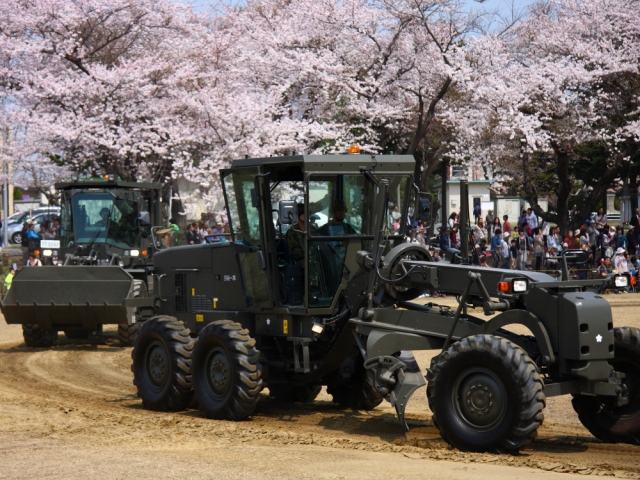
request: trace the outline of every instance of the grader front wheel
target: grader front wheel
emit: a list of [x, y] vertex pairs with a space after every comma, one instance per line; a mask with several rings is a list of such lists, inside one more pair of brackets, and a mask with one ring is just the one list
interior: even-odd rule
[[463, 451], [515, 451], [531, 442], [543, 420], [543, 410], [545, 403], [542, 380], [536, 369], [535, 364], [520, 347], [504, 339], [489, 335], [478, 335], [461, 339], [435, 359], [427, 376], [428, 382], [427, 394], [429, 405], [433, 413], [433, 420], [444, 440]]

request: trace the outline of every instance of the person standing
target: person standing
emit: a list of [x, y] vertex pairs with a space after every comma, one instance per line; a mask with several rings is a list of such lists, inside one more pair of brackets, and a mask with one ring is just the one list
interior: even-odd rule
[[200, 241], [197, 229], [197, 223], [191, 223], [193, 224], [189, 224], [187, 233], [186, 234], [186, 240], [188, 245], [195, 245], [200, 243]]
[[508, 215], [503, 215], [503, 218], [502, 229], [504, 233], [509, 233], [510, 235], [512, 231], [510, 223], [508, 220]]
[[640, 226], [640, 208], [635, 208], [635, 212], [630, 221], [630, 225], [633, 226], [636, 231], [638, 231], [638, 227]]
[[5, 293], [8, 292], [11, 287], [13, 279], [16, 273], [16, 269], [12, 266], [9, 272], [6, 276], [4, 281]]
[[636, 229], [635, 227], [631, 226], [628, 231], [626, 235], [627, 239], [628, 250], [630, 254], [631, 255], [635, 255], [637, 250], [638, 245], [637, 241], [637, 237], [635, 233]]
[[501, 262], [502, 260], [501, 268], [506, 269], [511, 269], [510, 252], [510, 247], [506, 240], [509, 238], [509, 233], [501, 234], [501, 245], [499, 250], [501, 255]]
[[486, 231], [485, 231], [483, 222], [482, 218], [479, 218], [476, 224], [472, 227], [472, 231], [475, 241], [476, 244], [481, 242], [482, 240], [486, 239]]
[[493, 210], [489, 210], [488, 213], [485, 218], [485, 225], [489, 236], [491, 236], [494, 232], [494, 219]]
[[476, 204], [473, 209], [473, 212], [476, 226], [478, 224], [480, 219], [481, 219], [481, 208], [480, 204]]
[[596, 255], [598, 244], [598, 239], [599, 233], [596, 227], [596, 223], [594, 219], [591, 219], [586, 231], [588, 235], [589, 245], [591, 249], [594, 262], [596, 259]]
[[24, 222], [23, 227], [21, 231], [21, 248], [23, 260], [23, 263], [26, 264], [28, 260], [29, 256], [28, 240], [27, 231], [29, 227], [28, 222]]
[[600, 207], [595, 217], [596, 227], [601, 230], [604, 229], [607, 224], [607, 216], [605, 212], [604, 211], [603, 207]]
[[537, 226], [533, 233], [533, 249], [535, 261], [535, 265], [534, 269], [537, 271], [541, 270], [542, 266], [542, 262], [544, 253], [544, 241], [541, 230]]
[[519, 232], [519, 236], [516, 240], [516, 247], [518, 251], [519, 269], [523, 271], [527, 269], [526, 264], [528, 253], [532, 246], [531, 241], [525, 234], [522, 230]]
[[616, 243], [617, 247], [621, 247], [626, 250], [629, 248], [627, 236], [623, 233], [623, 229], [621, 225], [616, 228], [616, 233], [614, 234], [614, 238], [613, 238]]
[[526, 217], [527, 225], [530, 230], [532, 235], [535, 235], [534, 230], [539, 226], [538, 221], [537, 215], [535, 215], [532, 209], [533, 208], [528, 208]]
[[502, 248], [502, 233], [500, 229], [496, 229], [494, 235], [491, 239], [491, 244], [490, 248], [493, 260], [492, 263], [493, 268], [498, 268], [502, 259], [501, 246]]
[[510, 264], [511, 264], [510, 268], [514, 270], [519, 267], [518, 266], [517, 264], [518, 260], [518, 249], [516, 244], [516, 240], [511, 239], [510, 242]]

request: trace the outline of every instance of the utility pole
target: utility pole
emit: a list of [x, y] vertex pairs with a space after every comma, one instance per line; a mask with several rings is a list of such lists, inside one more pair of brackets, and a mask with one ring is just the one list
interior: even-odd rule
[[[3, 245], [4, 247], [8, 246], [8, 231], [7, 227], [8, 211], [8, 165], [6, 159], [6, 155], [3, 155], [3, 172], [4, 176], [3, 189], [3, 227], [2, 231], [3, 239]], [[3, 128], [3, 153], [6, 153], [7, 144], [9, 139], [8, 131], [8, 127]]]
[[442, 177], [442, 191], [441, 214], [441, 226], [444, 227], [448, 221], [447, 214], [447, 179], [449, 163], [448, 159], [445, 157], [442, 161], [442, 169], [441, 173]]

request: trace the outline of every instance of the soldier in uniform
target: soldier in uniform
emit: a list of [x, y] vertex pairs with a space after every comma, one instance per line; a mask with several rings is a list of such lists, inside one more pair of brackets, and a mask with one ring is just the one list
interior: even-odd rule
[[304, 208], [304, 204], [297, 204], [298, 212], [298, 220], [297, 224], [291, 226], [285, 235], [291, 258], [297, 263], [302, 266], [304, 262], [305, 254], [305, 241], [306, 229]]

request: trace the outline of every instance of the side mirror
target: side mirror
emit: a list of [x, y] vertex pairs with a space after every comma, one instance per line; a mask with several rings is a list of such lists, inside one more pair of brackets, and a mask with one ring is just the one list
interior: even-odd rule
[[282, 225], [291, 225], [297, 222], [297, 209], [296, 202], [291, 200], [289, 201], [283, 200], [279, 202], [279, 220]]
[[145, 211], [140, 211], [138, 218], [140, 227], [141, 226], [149, 226], [150, 224], [150, 213]]
[[258, 192], [258, 191], [254, 188], [250, 190], [251, 194], [251, 198], [252, 206], [255, 208], [259, 208], [260, 204], [260, 202]]

